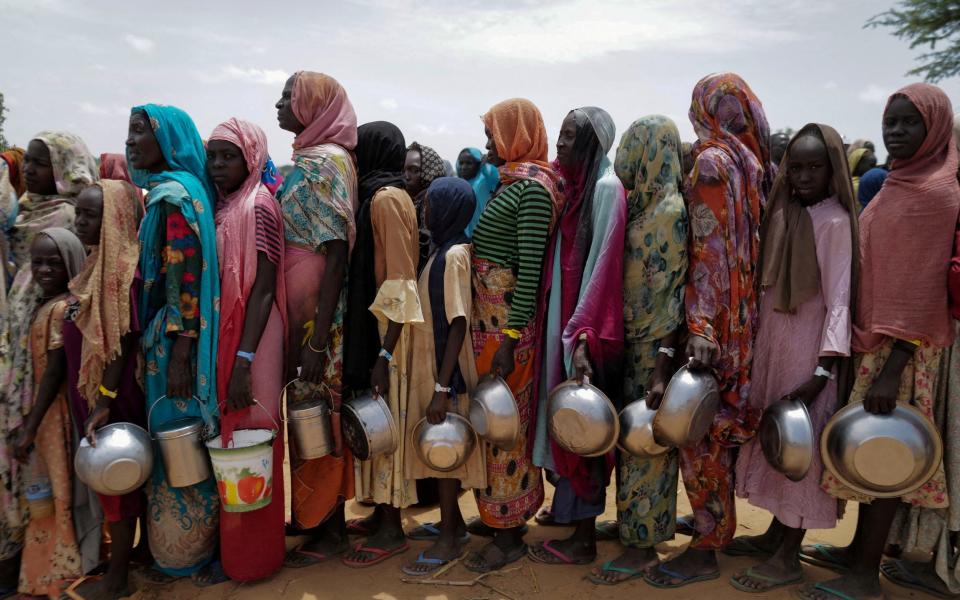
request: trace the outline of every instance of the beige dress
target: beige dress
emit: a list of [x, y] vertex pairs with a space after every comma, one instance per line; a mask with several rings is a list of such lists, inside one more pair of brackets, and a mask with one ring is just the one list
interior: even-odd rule
[[[410, 451], [404, 455], [404, 473], [406, 478], [416, 480], [428, 478], [451, 478], [460, 480], [464, 489], [481, 489], [486, 487], [486, 470], [482, 447], [478, 442], [464, 465], [454, 471], [442, 472], [434, 470], [421, 460], [413, 445], [413, 430], [417, 423], [426, 416], [426, 411], [433, 397], [437, 374], [433, 325], [429, 291], [430, 271], [435, 257], [431, 257], [419, 278], [418, 289], [421, 307], [426, 318], [423, 322], [412, 326], [412, 345], [414, 360], [411, 366], [410, 396], [408, 400], [405, 438]], [[471, 265], [470, 244], [452, 246], [447, 252], [444, 274], [444, 296], [446, 317], [449, 323], [460, 316], [470, 321], [472, 312]], [[469, 409], [469, 393], [473, 391], [478, 379], [477, 370], [469, 329], [460, 350], [458, 362], [467, 390], [452, 401], [452, 411], [466, 417]]]
[[404, 476], [403, 468], [405, 453], [410, 449], [403, 434], [407, 428], [407, 408], [411, 390], [410, 370], [414, 357], [412, 342], [412, 325], [423, 323], [423, 317], [417, 292], [416, 271], [419, 255], [419, 237], [416, 213], [412, 200], [406, 192], [397, 188], [387, 187], [378, 191], [371, 200], [371, 214], [375, 253], [374, 259], [375, 277], [379, 289], [373, 304], [369, 308], [378, 319], [381, 338], [386, 334], [389, 321], [404, 324], [390, 361], [389, 392], [385, 398], [401, 436], [397, 451], [392, 455], [376, 457], [367, 461], [356, 461], [357, 497], [362, 500], [404, 508], [417, 502], [415, 481]]

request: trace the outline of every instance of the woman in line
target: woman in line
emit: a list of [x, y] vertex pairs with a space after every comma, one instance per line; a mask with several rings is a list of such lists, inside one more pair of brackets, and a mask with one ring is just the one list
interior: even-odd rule
[[476, 206], [475, 211], [466, 230], [467, 236], [471, 238], [480, 218], [499, 183], [499, 175], [497, 169], [486, 161], [482, 152], [476, 148], [464, 148], [458, 156], [457, 165], [457, 176], [467, 180], [473, 189], [476, 200]]
[[[218, 409], [216, 399], [216, 365], [220, 297], [213, 210], [215, 191], [206, 171], [206, 153], [199, 134], [189, 115], [177, 107], [149, 104], [132, 108], [126, 143], [127, 160], [134, 183], [146, 191], [146, 213], [140, 228], [140, 269], [144, 284], [138, 308], [143, 334], [141, 342], [144, 355], [144, 389], [150, 426], [154, 430], [175, 419], [199, 416], [212, 431], [218, 427]], [[150, 583], [160, 584], [197, 573], [215, 559], [220, 506], [213, 477], [190, 487], [174, 488], [167, 482], [162, 460], [156, 460], [146, 487], [149, 543], [156, 565], [144, 575]]]
[[[24, 150], [20, 148], [14, 147], [0, 153], [0, 201], [0, 311], [5, 310], [6, 291], [15, 274], [10, 259], [8, 232], [14, 225], [18, 210], [19, 197], [25, 192], [25, 186], [22, 175], [22, 169]], [[0, 590], [4, 589], [0, 582]]]
[[422, 271], [431, 250], [430, 236], [424, 218], [424, 209], [427, 190], [434, 180], [445, 175], [443, 159], [431, 148], [413, 141], [407, 149], [403, 172], [406, 190], [413, 200], [417, 213], [419, 233], [419, 245], [418, 274]]
[[288, 403], [307, 401], [319, 394], [330, 402], [335, 449], [330, 455], [309, 461], [296, 456], [296, 444], [291, 444], [292, 513], [293, 527], [310, 538], [286, 556], [285, 566], [295, 568], [306, 567], [346, 551], [348, 543], [343, 504], [354, 496], [354, 459], [340, 438], [340, 411], [343, 395], [344, 317], [346, 310], [346, 276], [349, 256], [356, 237], [357, 176], [353, 153], [357, 140], [356, 115], [345, 90], [333, 77], [319, 73], [304, 71], [295, 73], [286, 83], [276, 107], [279, 127], [295, 134], [292, 159], [295, 166], [279, 191], [285, 242], [284, 273], [288, 313], [287, 380], [301, 379], [288, 387]]
[[[406, 432], [412, 380], [409, 373], [414, 359], [411, 342], [412, 325], [424, 322], [417, 289], [418, 234], [416, 209], [411, 198], [403, 188], [404, 182], [401, 173], [407, 152], [402, 133], [394, 124], [373, 121], [358, 128], [357, 158], [360, 202], [357, 240], [351, 261], [346, 358], [353, 393], [371, 389], [386, 400], [398, 431]], [[367, 536], [342, 559], [345, 565], [353, 567], [369, 567], [408, 550], [401, 522], [401, 510], [417, 502], [416, 482], [404, 476], [404, 457], [411, 449], [407, 437], [401, 437], [397, 450], [391, 455], [379, 456], [357, 463], [358, 499], [376, 504], [373, 516], [351, 523], [352, 530]]]
[[[284, 279], [282, 215], [273, 195], [262, 181], [268, 162], [266, 135], [257, 125], [237, 119], [230, 119], [215, 128], [207, 141], [207, 169], [219, 193], [215, 216], [218, 263], [220, 267], [221, 313], [216, 366], [222, 440], [227, 445], [235, 429], [276, 429], [281, 421], [280, 397], [284, 382], [284, 353], [286, 340], [287, 312]], [[267, 506], [249, 512], [233, 513], [221, 509], [220, 520], [221, 561], [224, 575], [238, 581], [252, 581], [270, 576], [281, 568], [286, 553], [284, 531], [285, 507], [283, 481], [284, 440], [281, 431], [273, 441], [273, 477], [265, 482], [261, 492], [271, 498]], [[214, 567], [205, 577], [197, 576], [198, 583], [216, 583], [224, 578]]]
[[854, 197], [857, 196], [861, 177], [870, 170], [877, 166], [877, 157], [872, 151], [861, 146], [860, 148], [850, 151], [848, 155], [849, 172], [852, 179]]
[[[142, 214], [142, 203], [138, 189], [125, 182], [103, 180], [80, 193], [77, 199], [75, 225], [78, 237], [91, 250], [81, 271], [70, 283], [70, 298], [63, 327], [70, 406], [78, 431], [96, 446], [95, 430], [109, 423], [126, 422], [146, 427], [146, 416], [143, 392], [137, 378], [140, 330], [137, 314], [137, 305], [142, 285], [137, 269], [139, 254], [138, 230]], [[128, 576], [137, 520], [143, 515], [145, 503], [142, 489], [120, 496], [96, 495], [110, 531], [110, 563], [103, 579], [93, 578], [74, 587], [74, 591], [85, 598], [118, 598], [130, 595]]]
[[[852, 375], [850, 360], [851, 317], [858, 262], [852, 248], [857, 248], [857, 212], [840, 135], [827, 125], [808, 124], [795, 135], [787, 149], [780, 172], [772, 188], [761, 233], [761, 307], [749, 399], [753, 409], [764, 410], [777, 400], [788, 399], [805, 403], [811, 415], [815, 439], [820, 439], [824, 426], [837, 407], [838, 397], [847, 394]], [[730, 582], [737, 590], [762, 594], [803, 579], [799, 551], [806, 529], [832, 529], [837, 524], [838, 508], [836, 500], [819, 488], [823, 467], [818, 452], [804, 480], [793, 482], [768, 464], [758, 439], [754, 438], [740, 450], [736, 468], [736, 492], [755, 506], [768, 510], [775, 518], [765, 535], [739, 538], [727, 548], [766, 553], [767, 559], [735, 575]]]
[[545, 250], [554, 225], [561, 215], [565, 200], [561, 179], [547, 161], [547, 137], [540, 110], [529, 100], [518, 98], [497, 103], [483, 117], [487, 139], [487, 162], [499, 168], [502, 187], [486, 208], [474, 232], [473, 274], [475, 299], [472, 318], [473, 340], [479, 374], [503, 377], [517, 402], [520, 416], [519, 442], [509, 452], [486, 443], [487, 488], [475, 492], [482, 524], [494, 530], [494, 539], [465, 560], [467, 568], [478, 573], [498, 570], [526, 555], [523, 533], [525, 524], [537, 511], [545, 500], [541, 470], [532, 463], [532, 449], [538, 404], [533, 389], [540, 326], [536, 314]]
[[[861, 214], [859, 255], [861, 264], [852, 348], [858, 353], [855, 380], [849, 402], [863, 402], [865, 410], [879, 415], [891, 412], [899, 402], [911, 404], [932, 421], [946, 409], [936, 397], [942, 352], [952, 344], [954, 336], [948, 302], [948, 280], [960, 201], [960, 187], [957, 182], [958, 153], [952, 137], [953, 114], [950, 100], [940, 88], [927, 84], [911, 84], [894, 93], [887, 102], [882, 123], [884, 144], [894, 163], [881, 191]], [[893, 518], [901, 502], [928, 509], [947, 508], [951, 500], [943, 466], [920, 488], [899, 498], [874, 498], [851, 491], [828, 471], [822, 483], [827, 491], [838, 498], [860, 501], [858, 525], [853, 541], [846, 549], [822, 545], [803, 547], [802, 559], [846, 572], [841, 578], [801, 587], [800, 597], [822, 600], [851, 597], [864, 600], [883, 597], [879, 580], [879, 567]], [[923, 239], [924, 261], [906, 250]]]
[[67, 397], [66, 360], [63, 344], [63, 321], [67, 306], [68, 282], [79, 273], [85, 254], [83, 245], [71, 231], [61, 228], [50, 228], [35, 234], [30, 247], [30, 268], [24, 275], [24, 285], [11, 299], [12, 322], [11, 335], [15, 336], [15, 349], [8, 359], [11, 370], [3, 382], [3, 391], [9, 407], [6, 417], [13, 435], [11, 450], [25, 472], [19, 477], [45, 480], [53, 496], [48, 514], [42, 514], [34, 502], [24, 531], [18, 591], [24, 594], [57, 597], [66, 582], [84, 574], [84, 562], [73, 516], [75, 498], [72, 462], [75, 436]]
[[860, 178], [857, 190], [858, 209], [861, 213], [879, 192], [889, 172], [884, 167], [874, 167], [863, 174]]
[[562, 123], [557, 143], [557, 158], [552, 167], [564, 178], [567, 202], [546, 255], [538, 319], [542, 324], [543, 357], [535, 371], [535, 391], [538, 407], [533, 462], [556, 476], [551, 516], [555, 523], [576, 525], [573, 534], [565, 540], [549, 540], [530, 546], [529, 553], [533, 561], [550, 564], [587, 564], [596, 558], [595, 519], [605, 511], [605, 493], [614, 465], [614, 451], [597, 458], [584, 458], [563, 449], [549, 436], [546, 410], [549, 392], [570, 377], [580, 382], [587, 378], [618, 405], [622, 380], [623, 321], [623, 247], [627, 212], [624, 189], [607, 156], [615, 140], [615, 126], [608, 112], [594, 106], [571, 110]]
[[[683, 174], [681, 158], [682, 146], [676, 125], [666, 117], [655, 115], [636, 120], [622, 136], [615, 160], [616, 173], [627, 190], [628, 219], [625, 238], [623, 308], [625, 339], [625, 364], [623, 402], [646, 402], [650, 408], [657, 408], [671, 376], [683, 322], [683, 291], [686, 278], [688, 225], [686, 207], [681, 193]], [[624, 554], [591, 571], [590, 578], [594, 583], [612, 585], [638, 577], [659, 561], [655, 545], [673, 538], [676, 520], [676, 500], [679, 466], [678, 451], [672, 450], [656, 458], [640, 458], [620, 453], [618, 468], [617, 510], [619, 539], [624, 548]]]
[[[407, 410], [407, 438], [413, 440], [414, 427], [424, 418], [431, 424], [442, 423], [449, 413], [464, 417], [468, 416], [469, 394], [477, 384], [477, 370], [467, 321], [471, 314], [472, 298], [469, 240], [464, 231], [473, 213], [475, 199], [471, 186], [464, 179], [445, 177], [434, 180], [427, 192], [425, 217], [435, 249], [419, 278], [418, 290], [424, 321], [412, 327], [413, 359], [410, 372], [411, 392]], [[441, 472], [432, 468], [422, 460], [417, 452], [409, 451], [404, 458], [404, 472], [407, 479], [420, 480], [432, 477], [438, 479], [441, 519], [439, 525], [432, 525], [434, 543], [402, 570], [412, 576], [429, 575], [463, 554], [468, 536], [458, 502], [460, 489], [483, 489], [486, 485], [484, 451], [477, 445], [462, 466], [452, 471]]]
[[743, 79], [731, 72], [706, 76], [695, 87], [689, 115], [699, 139], [687, 194], [690, 224], [689, 265], [685, 295], [686, 323], [690, 334], [685, 354], [696, 370], [712, 366], [718, 380], [722, 404], [705, 438], [694, 445], [680, 449], [680, 469], [695, 518], [695, 534], [687, 551], [647, 573], [646, 580], [653, 586], [671, 588], [720, 577], [715, 553], [732, 541], [736, 528], [734, 477], [736, 447], [753, 438], [760, 416], [748, 403], [752, 349], [758, 312], [755, 273], [759, 258], [759, 224], [770, 182], [769, 131], [761, 103]]

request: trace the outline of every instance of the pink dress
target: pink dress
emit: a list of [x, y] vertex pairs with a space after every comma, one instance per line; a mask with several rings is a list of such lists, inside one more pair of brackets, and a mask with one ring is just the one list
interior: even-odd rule
[[[821, 283], [821, 292], [798, 307], [795, 315], [774, 311], [772, 295], [762, 296], [759, 331], [755, 346], [749, 401], [754, 408], [763, 409], [795, 389], [812, 376], [820, 356], [849, 356], [851, 339], [850, 290], [852, 250], [850, 216], [834, 197], [807, 208], [813, 223]], [[837, 517], [837, 500], [820, 489], [822, 465], [818, 451], [814, 452], [814, 460], [807, 475], [801, 482], [792, 482], [769, 465], [763, 454], [759, 440], [755, 438], [741, 448], [736, 467], [736, 492], [753, 505], [768, 510], [782, 523], [792, 528], [822, 529], [835, 527]], [[817, 443], [826, 423], [837, 408], [837, 382], [831, 380], [810, 408]]]

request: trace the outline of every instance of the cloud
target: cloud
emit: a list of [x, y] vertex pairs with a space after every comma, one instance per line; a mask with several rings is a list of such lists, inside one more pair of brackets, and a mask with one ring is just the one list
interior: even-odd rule
[[828, 91], [837, 89], [839, 87], [838, 83], [832, 80], [830, 80], [823, 84], [823, 89]]
[[444, 123], [434, 126], [421, 123], [414, 124], [414, 129], [419, 133], [428, 136], [448, 136], [454, 134], [453, 130]]
[[135, 50], [142, 53], [150, 53], [155, 47], [155, 42], [148, 38], [139, 36], [132, 34], [125, 34], [123, 40], [131, 47]]
[[380, 100], [379, 105], [383, 108], [391, 112], [396, 111], [399, 107], [397, 100], [393, 98], [385, 98]]
[[79, 111], [84, 114], [98, 116], [125, 116], [129, 115], [130, 109], [119, 105], [107, 106], [92, 103], [92, 102], [82, 101], [77, 106]]
[[289, 76], [285, 71], [281, 70], [253, 68], [242, 68], [232, 65], [228, 65], [213, 73], [197, 73], [196, 78], [201, 81], [207, 83], [219, 83], [227, 81], [238, 81], [257, 84], [274, 86], [285, 83]]
[[861, 101], [869, 103], [880, 104], [886, 100], [890, 93], [887, 89], [881, 87], [876, 84], [871, 84], [859, 93], [858, 97]]

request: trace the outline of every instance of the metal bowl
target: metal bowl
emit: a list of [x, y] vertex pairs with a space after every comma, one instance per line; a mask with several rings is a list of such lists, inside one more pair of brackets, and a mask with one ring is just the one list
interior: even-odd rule
[[396, 423], [385, 400], [380, 396], [368, 392], [342, 405], [341, 413], [341, 428], [344, 441], [356, 458], [362, 461], [384, 455], [394, 454], [399, 445], [399, 436]]
[[668, 452], [670, 448], [659, 444], [654, 440], [652, 424], [656, 411], [648, 407], [645, 399], [638, 399], [625, 407], [619, 414], [620, 432], [618, 443], [618, 447], [625, 452], [633, 456], [643, 458], [652, 458]]
[[418, 454], [422, 461], [432, 469], [441, 472], [448, 472], [458, 469], [467, 461], [476, 444], [476, 435], [467, 419], [455, 413], [447, 412], [444, 422], [437, 424], [430, 424], [424, 417], [415, 426], [413, 432], [413, 440]]
[[585, 379], [581, 385], [572, 379], [555, 387], [548, 396], [547, 417], [548, 428], [551, 436], [563, 449], [578, 455], [588, 457], [602, 456], [614, 448], [620, 436], [620, 426], [616, 410], [611, 401], [597, 388], [592, 385]]
[[760, 422], [758, 436], [763, 453], [769, 464], [792, 481], [800, 481], [805, 477], [812, 463], [815, 449], [814, 431], [812, 421], [805, 403], [797, 399], [780, 399], [766, 408]]
[[709, 370], [692, 370], [687, 366], [683, 366], [675, 373], [665, 390], [663, 399], [653, 421], [654, 439], [663, 446], [687, 447], [699, 443], [706, 435], [720, 406], [719, 387], [716, 379]]
[[469, 420], [476, 434], [498, 448], [505, 450], [512, 450], [520, 440], [520, 418], [518, 406], [509, 387], [500, 376], [486, 377], [479, 382], [472, 395], [469, 410]]
[[857, 492], [879, 498], [899, 497], [918, 489], [935, 474], [942, 460], [943, 444], [935, 425], [913, 406], [898, 403], [894, 411], [886, 415], [868, 413], [860, 402], [843, 407], [829, 421], [820, 440], [820, 451], [825, 466], [842, 483]]
[[92, 447], [85, 436], [82, 440], [74, 459], [74, 466], [77, 477], [94, 491], [104, 495], [117, 496], [133, 492], [142, 486], [151, 474], [154, 462], [153, 444], [149, 433], [143, 428], [131, 423], [121, 422], [106, 425], [95, 432], [97, 445]]

